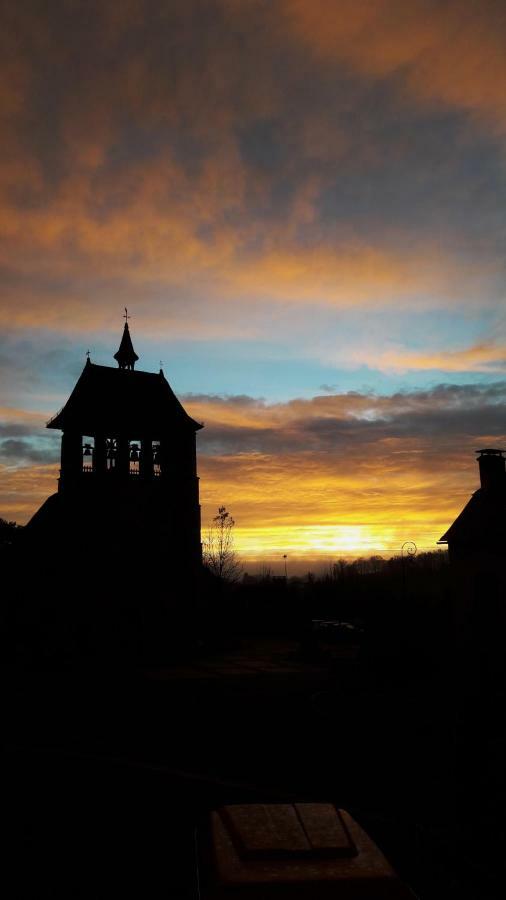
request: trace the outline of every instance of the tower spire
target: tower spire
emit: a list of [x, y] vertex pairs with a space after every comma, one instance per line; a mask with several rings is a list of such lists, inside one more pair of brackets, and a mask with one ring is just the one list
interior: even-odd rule
[[118, 350], [114, 357], [118, 363], [120, 369], [124, 369], [133, 370], [138, 357], [134, 350], [129, 330], [128, 321], [130, 317], [128, 314], [127, 308], [125, 306], [125, 322], [124, 329], [120, 345]]

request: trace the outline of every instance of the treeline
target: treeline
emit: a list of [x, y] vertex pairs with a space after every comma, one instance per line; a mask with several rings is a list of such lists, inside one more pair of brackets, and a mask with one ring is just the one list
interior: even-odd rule
[[320, 574], [308, 573], [302, 577], [275, 577], [267, 570], [231, 584], [205, 571], [192, 579], [167, 567], [163, 558], [153, 560], [107, 546], [96, 560], [76, 547], [71, 555], [56, 547], [39, 552], [23, 540], [24, 529], [11, 522], [0, 520], [0, 557], [2, 564], [3, 600], [0, 613], [2, 657], [5, 662], [23, 659], [38, 664], [47, 660], [95, 657], [142, 663], [167, 663], [177, 656], [193, 653], [196, 648], [219, 650], [247, 636], [289, 637], [307, 647], [314, 620], [322, 619], [349, 623], [361, 631], [371, 651], [395, 659], [401, 653], [415, 657], [423, 647], [432, 649], [446, 639], [451, 578], [446, 552], [422, 553], [412, 557], [384, 559], [377, 556], [349, 561], [339, 560]]
[[240, 584], [229, 586], [223, 597], [223, 633], [287, 636], [298, 640], [302, 651], [311, 657], [315, 644], [313, 637], [317, 620], [335, 623], [347, 623], [353, 627], [361, 645], [361, 658], [378, 671], [395, 673], [412, 671], [435, 670], [447, 656], [451, 633], [452, 579], [446, 551], [437, 551], [404, 558], [396, 557], [386, 560], [379, 557], [336, 562], [319, 575], [310, 572], [301, 577], [282, 578], [274, 576], [267, 570], [256, 576], [246, 576]]
[[17, 525], [17, 523], [13, 521], [9, 521], [0, 517], [0, 553], [3, 548], [8, 548], [14, 545], [22, 532], [22, 526]]
[[265, 608], [267, 615], [279, 617], [275, 610], [282, 610], [281, 619], [287, 611], [304, 610], [305, 617], [345, 619], [355, 622], [399, 605], [422, 603], [427, 610], [436, 609], [445, 604], [449, 592], [450, 574], [447, 551], [424, 552], [418, 555], [385, 559], [378, 556], [356, 559], [352, 561], [340, 560], [330, 565], [319, 575], [309, 572], [305, 575], [287, 578], [272, 575], [269, 568], [254, 576], [246, 574], [241, 584], [233, 586], [233, 591], [238, 601], [243, 600], [249, 608], [256, 606]]

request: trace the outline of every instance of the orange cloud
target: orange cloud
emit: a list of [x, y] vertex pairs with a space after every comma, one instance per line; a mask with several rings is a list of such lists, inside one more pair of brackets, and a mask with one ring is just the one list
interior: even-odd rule
[[[474, 302], [473, 284], [478, 292], [484, 269], [473, 260], [465, 263], [427, 242], [410, 251], [398, 251], [378, 241], [368, 243], [345, 227], [333, 239], [323, 234], [306, 247], [297, 242], [296, 230], [314, 214], [312, 191], [302, 184], [290, 222], [272, 222], [267, 230], [262, 222], [244, 219], [243, 199], [248, 178], [244, 165], [232, 149], [222, 159], [208, 159], [198, 177], [191, 177], [169, 156], [146, 165], [130, 165], [128, 172], [105, 178], [89, 172], [69, 175], [46, 205], [0, 208], [0, 264], [20, 275], [4, 287], [0, 319], [5, 328], [43, 325], [58, 330], [90, 330], [107, 324], [112, 297], [133, 297], [149, 328], [170, 323], [172, 332], [209, 335], [216, 326], [216, 315], [194, 317], [186, 315], [186, 291], [191, 290], [200, 310], [243, 309], [247, 323], [236, 323], [231, 332], [239, 335], [249, 322], [249, 302], [265, 298], [283, 303], [329, 306], [340, 308], [394, 306], [401, 300], [418, 308]], [[33, 185], [38, 181], [35, 168], [17, 168], [13, 162], [10, 175]], [[105, 208], [102, 212], [96, 208], [97, 190]], [[226, 220], [240, 215], [242, 220], [232, 227]]]
[[287, 21], [302, 41], [331, 63], [342, 61], [362, 74], [379, 78], [398, 77], [400, 83], [419, 101], [440, 102], [485, 116], [504, 133], [506, 126], [506, 106], [503, 86], [506, 80], [506, 58], [504, 52], [504, 6], [500, 3], [477, 3], [472, 0], [452, 0], [444, 4], [433, 0], [377, 0], [365, 3], [343, 0], [337, 4], [330, 0], [282, 0]]
[[7, 421], [23, 427], [28, 431], [33, 431], [44, 427], [46, 422], [49, 417], [40, 413], [8, 406], [0, 406], [0, 421]]
[[50, 494], [54, 493], [59, 466], [55, 465], [48, 465], [13, 467], [0, 465], [0, 516], [5, 519], [16, 521], [21, 524], [29, 520], [36, 510]]
[[403, 350], [386, 351], [376, 355], [372, 352], [363, 355], [354, 353], [355, 360], [374, 365], [383, 370], [405, 370], [409, 369], [428, 370], [437, 370], [451, 372], [480, 372], [497, 373], [506, 371], [506, 346], [490, 341], [486, 341], [458, 350], [450, 350], [443, 352], [418, 352]]

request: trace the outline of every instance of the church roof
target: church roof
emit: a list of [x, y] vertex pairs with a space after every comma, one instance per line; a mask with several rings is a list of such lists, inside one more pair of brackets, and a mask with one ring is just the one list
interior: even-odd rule
[[65, 430], [75, 428], [83, 434], [93, 435], [98, 432], [112, 436], [125, 433], [136, 440], [148, 433], [154, 440], [174, 428], [186, 428], [196, 431], [203, 427], [188, 415], [172, 390], [163, 373], [152, 373], [121, 368], [114, 368], [93, 364], [88, 360], [66, 404], [47, 424], [48, 428]]

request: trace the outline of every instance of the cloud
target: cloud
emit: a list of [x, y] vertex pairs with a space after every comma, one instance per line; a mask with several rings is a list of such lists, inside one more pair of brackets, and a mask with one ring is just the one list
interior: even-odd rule
[[10, 438], [0, 441], [0, 460], [16, 462], [17, 464], [25, 462], [42, 463], [54, 463], [58, 456], [58, 445], [45, 449], [39, 449], [33, 445], [33, 443], [27, 440]]
[[[297, 195], [305, 186], [292, 185], [293, 207], [285, 219], [274, 213], [267, 222], [251, 213], [240, 187], [248, 178], [244, 165], [234, 157], [210, 157], [200, 173], [189, 176], [172, 157], [168, 146], [162, 158], [148, 163], [132, 162], [127, 173], [121, 171], [69, 176], [42, 207], [6, 207], [0, 230], [3, 238], [0, 265], [3, 270], [1, 321], [6, 328], [43, 326], [52, 329], [83, 330], [105, 325], [110, 317], [109, 306], [112, 295], [135, 303], [148, 325], [183, 323], [188, 302], [200, 311], [193, 317], [193, 332], [208, 334], [216, 325], [216, 316], [226, 317], [228, 308], [242, 307], [243, 322], [248, 318], [247, 300], [339, 307], [394, 307], [401, 299], [420, 309], [473, 302], [485, 279], [499, 278], [501, 263], [463, 259], [425, 237], [415, 248], [399, 247], [397, 236], [361, 235], [348, 225], [325, 224], [320, 220], [313, 222], [309, 236], [296, 233], [305, 213], [297, 209]], [[103, 212], [95, 210], [95, 196], [100, 196]]]
[[[300, 560], [328, 559], [336, 555], [395, 553], [408, 535], [423, 549], [435, 549], [437, 540], [461, 509], [479, 482], [473, 451], [481, 446], [505, 446], [506, 381], [487, 386], [441, 385], [430, 391], [400, 392], [387, 397], [356, 393], [321, 397], [279, 405], [248, 404], [243, 413], [250, 418], [250, 427], [219, 424], [229, 416], [209, 397], [208, 426], [199, 436], [201, 488], [205, 523], [217, 507], [225, 502], [236, 518], [238, 546], [248, 559], [273, 558], [282, 551]], [[198, 409], [201, 413], [206, 402], [200, 401]]]
[[[460, 124], [413, 108], [390, 82], [378, 93], [377, 81], [393, 74], [416, 85], [426, 53], [429, 84], [441, 55], [476, 69], [476, 82], [495, 60], [489, 44], [497, 33], [496, 6], [478, 14], [473, 5], [416, 3], [409, 13], [398, 3], [345, 4], [342, 13], [325, 3], [236, 4], [218, 0], [205, 5], [188, 0], [158, 7], [142, 2], [129, 4], [123, 19], [114, 12], [115, 3], [53, 4], [28, 11], [21, 5], [9, 11], [3, 37], [3, 81], [12, 87], [0, 93], [6, 137], [0, 161], [1, 321], [5, 329], [41, 326], [70, 331], [107, 327], [117, 298], [135, 304], [148, 327], [170, 326], [176, 334], [217, 334], [216, 319], [236, 319], [230, 334], [244, 335], [252, 304], [381, 308], [403, 303], [418, 308], [495, 303], [495, 283], [504, 276], [502, 250], [495, 245], [505, 202], [499, 189], [503, 154], [480, 134], [474, 141]], [[498, 97], [497, 71], [493, 91], [473, 92], [469, 77], [458, 82], [469, 99]], [[484, 159], [491, 183], [483, 177]], [[318, 52], [308, 55], [306, 41]]]
[[506, 402], [506, 382], [501, 381], [488, 385], [440, 385], [428, 391], [404, 391], [385, 396], [360, 392], [317, 396], [311, 399], [299, 399], [279, 404], [269, 404], [249, 398], [244, 402], [242, 398], [188, 397], [186, 404], [196, 418], [207, 423], [200, 437], [200, 445], [204, 453], [229, 454], [246, 453], [296, 453], [314, 455], [321, 462], [321, 453], [329, 453], [334, 460], [339, 453], [347, 457], [357, 449], [377, 454], [380, 447], [399, 441], [406, 452], [414, 448], [431, 456], [448, 450], [457, 436], [472, 443], [482, 436], [503, 437], [504, 426], [503, 415]]
[[351, 0], [345, 0], [337, 6], [330, 0], [285, 0], [284, 5], [287, 20], [301, 40], [331, 64], [341, 61], [366, 76], [385, 79], [395, 77], [414, 100], [430, 103], [441, 102], [485, 117], [503, 133], [506, 127], [506, 105], [502, 86], [506, 78], [506, 65], [502, 37], [506, 22], [504, 6], [501, 2], [478, 3], [473, 0], [452, 0], [443, 4], [433, 0], [416, 0], [407, 4], [399, 0], [376, 0], [372, 3], [357, 4]]
[[427, 370], [436, 370], [450, 372], [471, 372], [500, 373], [506, 371], [506, 346], [492, 341], [483, 341], [466, 348], [436, 352], [419, 352], [400, 349], [385, 351], [375, 355], [374, 352], [361, 356], [355, 353], [355, 359], [372, 364], [383, 370], [404, 370], [408, 369]]
[[[477, 484], [478, 474], [473, 451], [481, 446], [505, 445], [506, 380], [486, 385], [440, 385], [428, 391], [402, 391], [383, 396], [368, 392], [348, 392], [274, 404], [247, 396], [194, 395], [186, 398], [185, 406], [194, 417], [206, 419], [206, 427], [199, 435], [199, 468], [204, 526], [219, 505], [226, 504], [235, 517], [238, 547], [249, 559], [276, 553], [279, 548], [308, 560], [355, 552], [394, 552], [399, 536], [408, 536], [425, 549], [435, 548], [437, 539], [458, 513]], [[31, 444], [29, 436], [4, 438], [9, 466], [3, 466], [3, 516], [25, 521], [45, 496], [55, 490], [56, 466], [32, 465], [46, 459], [47, 447], [40, 449], [36, 433]]]
[[42, 429], [45, 424], [44, 416], [40, 413], [27, 410], [4, 406], [0, 408], [0, 421], [1, 435], [6, 436], [32, 433], [37, 429]]
[[0, 516], [8, 520], [13, 520], [23, 523], [30, 519], [33, 514], [49, 495], [55, 492], [58, 474], [58, 465], [30, 465], [12, 468], [0, 463]]
[[59, 456], [59, 436], [45, 430], [45, 417], [38, 413], [6, 407], [0, 409], [0, 463], [12, 470], [32, 464], [55, 463]]
[[[484, 274], [448, 258], [443, 260], [439, 252], [431, 257], [431, 247], [411, 258], [358, 243], [348, 246], [322, 246], [312, 250], [297, 247], [262, 251], [239, 260], [234, 252], [224, 260], [225, 247], [199, 245], [191, 234], [171, 243], [167, 237], [167, 222], [150, 226], [150, 249], [133, 233], [123, 245], [113, 240], [111, 252], [106, 228], [102, 228], [103, 248], [97, 233], [95, 250], [80, 252], [80, 258], [71, 263], [71, 254], [66, 257], [65, 267], [72, 266], [73, 275], [57, 274], [61, 264], [56, 258], [54, 272], [8, 273], [3, 287], [0, 320], [5, 328], [33, 328], [39, 326], [69, 333], [91, 331], [108, 327], [111, 321], [111, 296], [133, 305], [148, 331], [155, 333], [162, 327], [169, 328], [174, 336], [211, 337], [244, 337], [250, 332], [248, 302], [262, 308], [275, 302], [306, 307], [331, 307], [344, 310], [365, 309], [395, 309], [401, 301], [417, 310], [461, 306], [464, 301], [472, 305]], [[14, 243], [36, 258], [43, 250], [27, 243], [22, 222]], [[111, 262], [108, 277], [99, 278], [100, 269], [106, 269]], [[140, 221], [133, 210], [127, 214], [132, 223]], [[54, 250], [46, 248], [46, 264]], [[262, 334], [266, 325], [256, 325]], [[158, 235], [161, 243], [154, 251]]]

